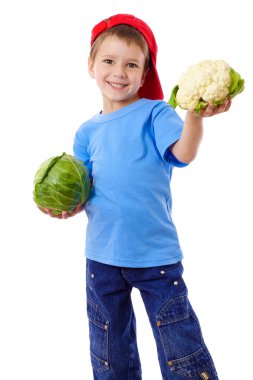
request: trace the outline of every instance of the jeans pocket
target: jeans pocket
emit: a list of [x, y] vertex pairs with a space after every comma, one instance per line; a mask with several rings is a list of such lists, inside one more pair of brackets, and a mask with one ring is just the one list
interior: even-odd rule
[[171, 372], [178, 375], [194, 379], [217, 379], [211, 357], [205, 346], [202, 335], [199, 323], [195, 314], [188, 300], [187, 295], [183, 295], [169, 300], [161, 310], [157, 316], [157, 326], [159, 330], [164, 352], [166, 356], [168, 366]]
[[109, 321], [100, 309], [98, 305], [91, 301], [92, 300], [87, 299], [87, 311], [89, 322], [90, 348], [92, 367], [99, 373], [109, 370], [109, 349], [108, 345], [109, 343], [108, 339], [109, 335]]
[[188, 303], [187, 302], [188, 299], [186, 295], [182, 295], [184, 296], [177, 297], [170, 300], [169, 300], [157, 316], [157, 321], [158, 325], [166, 325], [183, 320], [189, 317]]
[[199, 350], [186, 357], [171, 361], [168, 363], [170, 367], [171, 372], [175, 374], [180, 375], [187, 378], [196, 379], [202, 379], [207, 380], [216, 378], [216, 374], [214, 374], [213, 364], [212, 363], [207, 352], [206, 352], [204, 347], [201, 347]]

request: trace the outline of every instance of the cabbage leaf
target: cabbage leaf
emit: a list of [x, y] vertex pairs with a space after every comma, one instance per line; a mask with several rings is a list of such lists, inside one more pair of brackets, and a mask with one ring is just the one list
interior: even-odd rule
[[69, 155], [64, 152], [61, 156], [52, 157], [42, 163], [35, 175], [34, 184], [33, 198], [38, 207], [51, 209], [54, 215], [59, 215], [63, 211], [72, 212], [78, 204], [84, 204], [89, 199], [91, 187], [88, 170], [84, 163], [71, 155]]

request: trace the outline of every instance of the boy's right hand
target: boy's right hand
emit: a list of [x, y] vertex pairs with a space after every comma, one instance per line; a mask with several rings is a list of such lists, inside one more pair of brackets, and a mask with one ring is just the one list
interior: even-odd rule
[[61, 219], [68, 219], [68, 218], [73, 216], [77, 214], [83, 210], [84, 208], [84, 204], [80, 204], [70, 213], [69, 213], [66, 211], [62, 211], [62, 213], [57, 215], [53, 214], [52, 210], [48, 209], [49, 208], [44, 208], [38, 207], [43, 213], [47, 214], [51, 217]]

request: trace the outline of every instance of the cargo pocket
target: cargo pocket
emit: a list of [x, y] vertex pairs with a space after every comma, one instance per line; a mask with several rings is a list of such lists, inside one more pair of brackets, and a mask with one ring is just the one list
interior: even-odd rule
[[189, 302], [187, 295], [182, 295], [182, 296], [169, 300], [157, 316], [157, 325], [160, 335], [169, 370], [173, 373], [186, 377], [196, 379], [214, 379], [215, 372], [212, 360], [209, 353], [206, 348], [203, 340], [201, 330], [196, 316]]
[[108, 339], [109, 331], [109, 321], [100, 309], [98, 305], [91, 301], [92, 300], [87, 299], [87, 311], [89, 322], [90, 351], [91, 356], [91, 360], [93, 368], [99, 373], [109, 370], [109, 349], [108, 345], [109, 343]]
[[186, 357], [171, 361], [168, 362], [171, 372], [186, 377], [191, 378], [209, 380], [217, 378], [215, 377], [213, 365], [207, 353], [206, 353], [204, 348], [200, 348], [198, 351]]

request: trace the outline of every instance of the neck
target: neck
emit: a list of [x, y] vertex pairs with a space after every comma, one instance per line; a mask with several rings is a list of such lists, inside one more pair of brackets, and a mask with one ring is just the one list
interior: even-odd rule
[[135, 102], [140, 99], [139, 95], [137, 93], [136, 96], [132, 97], [131, 99], [127, 99], [123, 101], [108, 101], [108, 99], [103, 99], [103, 108], [102, 113], [105, 114], [111, 113], [116, 111], [122, 108]]

